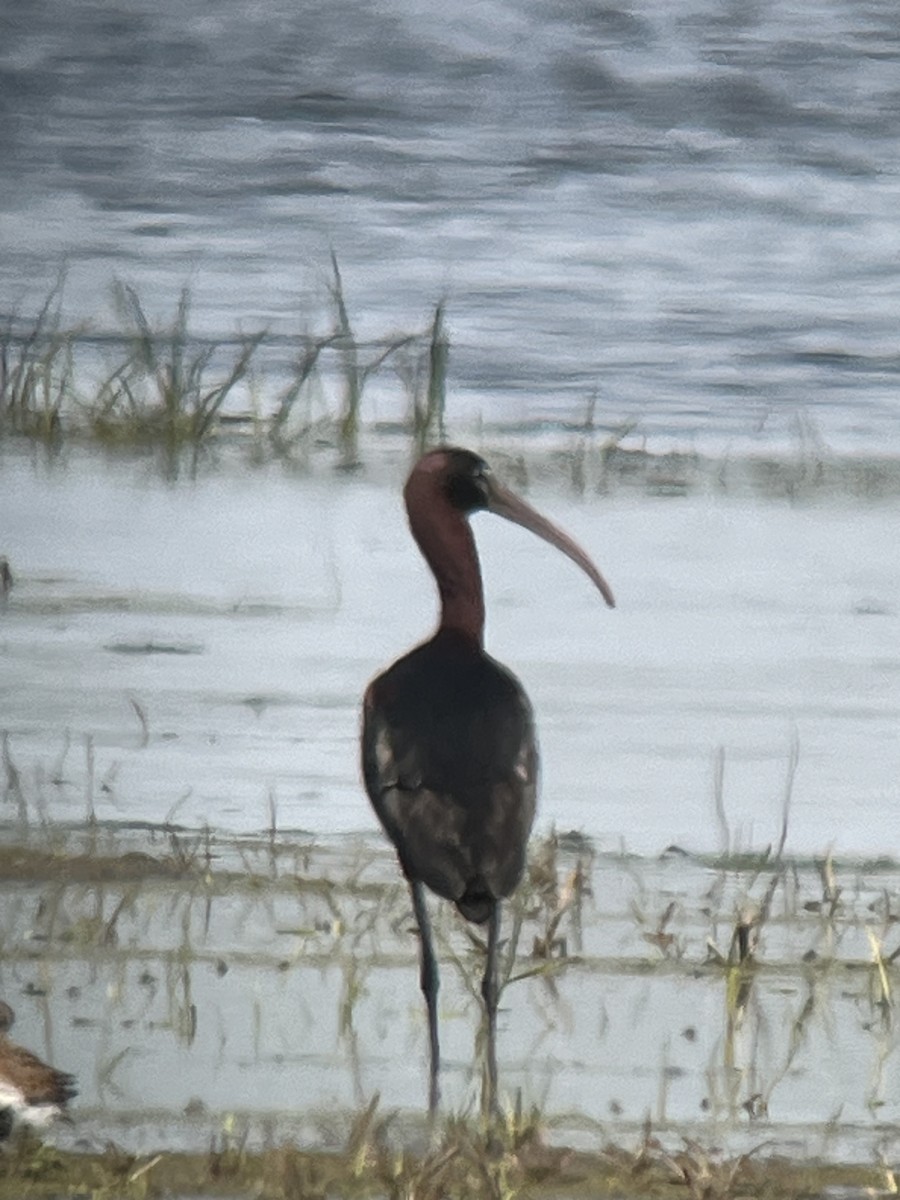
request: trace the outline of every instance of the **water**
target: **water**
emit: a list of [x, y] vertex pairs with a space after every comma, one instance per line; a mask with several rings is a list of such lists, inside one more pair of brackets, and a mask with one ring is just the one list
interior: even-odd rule
[[[357, 745], [361, 692], [376, 672], [431, 631], [435, 609], [434, 585], [408, 534], [400, 494], [403, 459], [363, 476], [226, 470], [174, 487], [129, 465], [99, 469], [96, 458], [73, 456], [62, 470], [43, 471], [21, 457], [5, 455], [0, 473], [3, 548], [18, 578], [0, 622], [0, 721], [34, 815], [82, 820], [90, 803], [100, 817], [253, 831], [276, 824], [326, 834], [375, 828], [359, 779]], [[489, 650], [519, 674], [535, 706], [544, 762], [540, 825], [583, 831], [603, 847], [656, 855], [674, 842], [694, 850], [761, 847], [778, 841], [792, 746], [800, 756], [790, 793], [788, 848], [801, 854], [896, 855], [898, 826], [893, 813], [900, 762], [900, 618], [896, 504], [834, 499], [801, 505], [701, 493], [670, 499], [625, 490], [579, 502], [555, 488], [537, 486], [529, 495], [591, 551], [616, 593], [618, 608], [608, 612], [580, 571], [524, 531], [484, 515], [475, 521], [486, 581]], [[724, 753], [725, 831], [714, 804], [715, 759]]]
[[[378, 1092], [381, 1115], [395, 1113], [389, 1136], [401, 1142], [422, 1140], [427, 1040], [408, 897], [390, 853], [373, 839], [211, 839], [212, 876], [203, 868], [205, 849], [182, 837], [180, 850], [195, 869], [186, 879], [100, 877], [98, 856], [139, 847], [165, 857], [170, 840], [143, 841], [101, 828], [52, 837], [58, 856], [49, 877], [0, 886], [4, 954], [0, 984], [17, 1008], [16, 1038], [79, 1078], [74, 1126], [55, 1132], [65, 1145], [104, 1147], [110, 1138], [132, 1151], [200, 1150], [229, 1137], [253, 1147], [287, 1142], [342, 1149], [352, 1120]], [[885, 929], [898, 869], [838, 867], [840, 900], [829, 916], [818, 871], [802, 864], [787, 870], [761, 929], [757, 964], [742, 972], [709, 959], [710, 942], [726, 955], [738, 907], [765, 892], [776, 869], [720, 871], [676, 854], [657, 861], [593, 856], [583, 842], [542, 860], [543, 901], [530, 889], [513, 980], [500, 999], [499, 1048], [503, 1097], [539, 1107], [550, 1140], [597, 1151], [604, 1145], [638, 1146], [647, 1116], [666, 1145], [679, 1149], [685, 1136], [735, 1155], [764, 1144], [764, 1153], [854, 1161], [893, 1160], [897, 1145], [897, 1029], [880, 998], [866, 930]], [[480, 1077], [476, 1038], [482, 956], [448, 905], [432, 904], [442, 979], [440, 1010], [443, 1100], [449, 1113], [477, 1109]], [[549, 961], [531, 953], [536, 938], [545, 935], [563, 897], [547, 880], [564, 885], [579, 860], [586, 886], [576, 905], [553, 923], [566, 945]], [[97, 877], [68, 878], [62, 863], [86, 844], [92, 845]]]
[[[470, 4], [307, 2], [33, 0], [0, 8], [0, 315], [33, 313], [64, 263], [66, 316], [98, 341], [122, 326], [107, 297], [113, 277], [133, 283], [156, 320], [171, 319], [181, 285], [191, 285], [193, 331], [215, 339], [267, 328], [257, 384], [263, 400], [277, 388], [299, 329], [327, 329], [328, 251], [336, 250], [358, 338], [422, 328], [444, 296], [452, 341], [448, 428], [464, 439], [484, 420], [533, 439], [582, 418], [595, 392], [599, 427], [636, 420], [635, 439], [728, 455], [785, 444], [897, 454], [898, 19], [892, 2], [837, 0], [810, 5], [682, 0], [554, 6], [527, 0]], [[544, 763], [539, 827], [582, 830], [601, 851], [635, 850], [641, 860], [598, 859], [583, 968], [566, 972], [555, 997], [535, 979], [508, 992], [500, 1029], [503, 1078], [571, 1132], [582, 1120], [639, 1141], [642, 1119], [742, 1149], [766, 1139], [788, 1151], [891, 1159], [896, 1139], [896, 1033], [876, 1010], [865, 925], [890, 928], [880, 892], [895, 893], [895, 874], [840, 875], [850, 928], [820, 919], [816, 869], [802, 869], [768, 933], [745, 1025], [729, 1029], [728, 980], [703, 968], [707, 935], [726, 950], [738, 895], [717, 896], [718, 876], [664, 848], [734, 849], [778, 843], [787, 791], [789, 853], [896, 857], [900, 646], [896, 503], [829, 497], [805, 505], [699, 491], [676, 500], [624, 491], [580, 501], [540, 483], [530, 495], [595, 554], [620, 602], [609, 614], [572, 566], [512, 527], [478, 519], [489, 607], [488, 647], [520, 675], [536, 706]], [[429, 629], [435, 600], [398, 506], [402, 463], [355, 478], [230, 470], [183, 485], [74, 454], [64, 470], [46, 471], [6, 451], [0, 461], [0, 545], [18, 580], [0, 620], [0, 721], [4, 818], [65, 822], [160, 823], [254, 832], [276, 824], [290, 846], [376, 832], [357, 772], [359, 701], [367, 679]], [[343, 927], [323, 900], [263, 881], [212, 900], [185, 887], [16, 886], [3, 906], [2, 991], [19, 1009], [18, 1037], [78, 1076], [82, 1094], [73, 1139], [205, 1147], [236, 1106], [257, 1140], [329, 1141], [321, 1125], [381, 1088], [386, 1103], [418, 1108], [425, 1033], [405, 915], [375, 949], [338, 888]], [[447, 1095], [462, 1106], [475, 1094], [472, 1046], [476, 1005], [452, 970], [445, 970]], [[674, 898], [682, 960], [672, 974], [646, 939]], [[403, 391], [387, 370], [366, 389], [366, 419], [395, 414]], [[364, 982], [354, 1037], [338, 1029], [337, 1010], [357, 968]], [[740, 1106], [756, 1091], [772, 1100], [763, 1133]], [[810, 949], [842, 961], [820, 974], [803, 959]], [[724, 761], [721, 817], [713, 801], [717, 757]], [[385, 880], [397, 880], [390, 853], [371, 858]]]
[[[749, 447], [790, 438], [798, 413], [810, 414], [827, 441], [837, 448], [898, 450], [896, 297], [900, 25], [889, 0], [830, 0], [817, 5], [658, 0], [637, 6], [582, 2], [561, 7], [516, 0], [442, 8], [418, 0], [266, 3], [132, 0], [114, 9], [85, 0], [7, 4], [0, 16], [0, 151], [0, 309], [32, 311], [62, 263], [68, 264], [67, 312], [99, 333], [118, 326], [106, 298], [113, 276], [134, 282], [152, 313], [171, 316], [181, 284], [191, 283], [196, 332], [219, 337], [264, 327], [281, 336], [328, 320], [323, 303], [329, 247], [339, 254], [353, 318], [361, 338], [424, 326], [432, 303], [446, 295], [452, 336], [451, 419], [537, 424], [577, 418], [595, 390], [602, 423], [636, 418], [650, 439]], [[284, 346], [269, 351], [270, 382], [290, 357]]]

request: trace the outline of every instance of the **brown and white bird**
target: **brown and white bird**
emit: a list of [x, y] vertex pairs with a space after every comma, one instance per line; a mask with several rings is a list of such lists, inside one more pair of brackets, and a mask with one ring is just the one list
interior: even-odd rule
[[11, 1041], [7, 1035], [15, 1020], [13, 1009], [6, 1002], [0, 1001], [0, 1139], [7, 1137], [17, 1125], [26, 1125], [38, 1129], [45, 1128], [64, 1113], [68, 1103], [77, 1093], [74, 1077], [45, 1063], [31, 1052]]

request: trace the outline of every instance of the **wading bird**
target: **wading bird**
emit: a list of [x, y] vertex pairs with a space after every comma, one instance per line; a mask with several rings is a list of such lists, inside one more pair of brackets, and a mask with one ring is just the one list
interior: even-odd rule
[[26, 1049], [10, 1041], [7, 1036], [14, 1022], [14, 1012], [6, 1002], [0, 1001], [0, 1139], [7, 1138], [17, 1124], [26, 1124], [35, 1128], [43, 1128], [62, 1115], [69, 1101], [77, 1094], [74, 1077], [50, 1066]]
[[490, 511], [532, 531], [568, 556], [588, 575], [611, 608], [615, 604], [608, 584], [582, 549], [568, 536], [494, 479], [485, 461], [467, 450], [445, 446], [425, 454], [413, 469], [403, 490], [411, 531], [436, 580], [440, 598], [440, 619], [436, 633], [373, 680], [363, 698], [362, 764], [366, 790], [385, 831], [393, 843], [409, 886], [420, 937], [420, 981], [427, 1008], [430, 1043], [429, 1110], [433, 1115], [439, 1100], [438, 971], [423, 888], [453, 902], [466, 920], [487, 925], [487, 956], [482, 988], [487, 1020], [486, 1111], [497, 1110], [496, 1030], [500, 901], [515, 889], [524, 870], [527, 842], [535, 813], [538, 755], [531, 706], [518, 679], [482, 649], [485, 614], [480, 568], [468, 516], [480, 510]]

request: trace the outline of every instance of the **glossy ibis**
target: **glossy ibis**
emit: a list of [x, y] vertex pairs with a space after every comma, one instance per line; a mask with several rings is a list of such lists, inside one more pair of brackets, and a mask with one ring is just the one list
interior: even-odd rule
[[440, 619], [436, 633], [373, 680], [364, 696], [362, 760], [366, 791], [393, 845], [410, 888], [420, 938], [421, 986], [427, 1006], [430, 1042], [429, 1110], [433, 1115], [439, 1099], [438, 972], [423, 888], [452, 901], [467, 920], [487, 926], [487, 955], [482, 990], [487, 1019], [487, 1068], [485, 1108], [493, 1113], [497, 1102], [496, 1029], [500, 901], [515, 889], [524, 870], [527, 842], [535, 813], [538, 755], [531, 706], [517, 677], [483, 651], [484, 605], [481, 575], [468, 515], [485, 509], [527, 528], [567, 555], [589, 576], [610, 607], [615, 603], [610, 588], [586, 554], [572, 539], [498, 482], [481, 458], [467, 450], [445, 446], [425, 454], [414, 467], [403, 490], [411, 532], [434, 575], [440, 596]]
[[44, 1128], [63, 1113], [70, 1099], [77, 1095], [74, 1077], [50, 1066], [26, 1049], [10, 1041], [7, 1035], [14, 1022], [14, 1012], [7, 1003], [0, 1001], [0, 1139], [7, 1137], [17, 1124], [26, 1124], [36, 1128]]

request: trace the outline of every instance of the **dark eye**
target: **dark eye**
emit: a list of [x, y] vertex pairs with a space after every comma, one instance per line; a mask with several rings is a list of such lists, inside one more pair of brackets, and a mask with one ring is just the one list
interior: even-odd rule
[[467, 469], [453, 473], [447, 480], [447, 495], [454, 507], [465, 513], [485, 508], [488, 500], [488, 479], [489, 471], [486, 464], [477, 460], [473, 463], [467, 465]]

